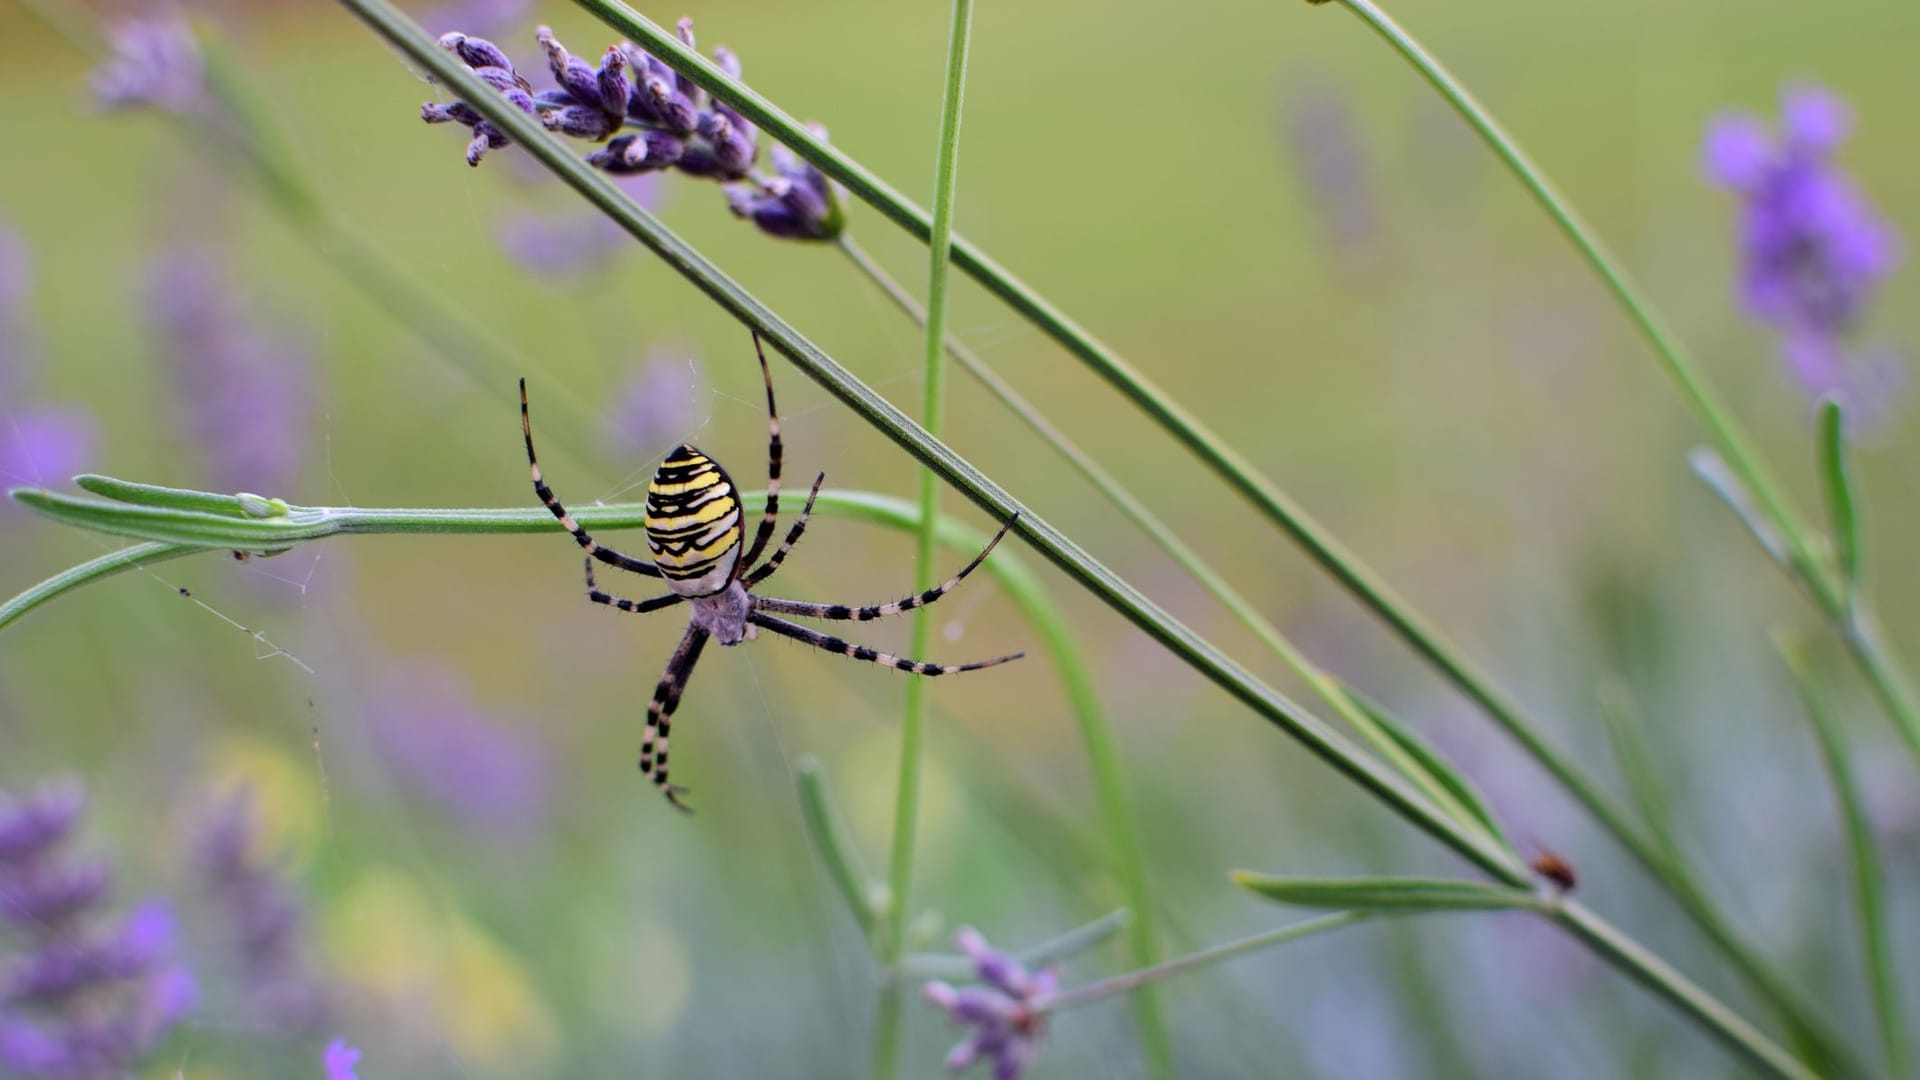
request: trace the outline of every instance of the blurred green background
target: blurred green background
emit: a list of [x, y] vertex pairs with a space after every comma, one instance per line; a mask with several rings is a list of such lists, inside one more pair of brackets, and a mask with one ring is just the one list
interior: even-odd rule
[[[1616, 679], [1641, 703], [1701, 870], [1749, 933], [1869, 1047], [1846, 903], [1844, 852], [1810, 737], [1766, 636], [1773, 625], [1812, 629], [1811, 613], [1684, 464], [1701, 434], [1628, 322], [1537, 209], [1433, 95], [1350, 16], [1297, 3], [1068, 4], [980, 6], [961, 160], [958, 228], [1121, 351], [1287, 489], [1515, 691], [1591, 771], [1614, 780], [1595, 700]], [[683, 619], [622, 617], [581, 601], [577, 550], [558, 537], [332, 539], [268, 561], [200, 557], [113, 579], [38, 612], [0, 638], [0, 787], [77, 774], [95, 794], [87, 845], [116, 857], [124, 893], [191, 894], [181, 834], [208, 797], [247, 784], [308, 908], [311, 944], [368, 1076], [859, 1075], [873, 999], [867, 954], [800, 827], [791, 764], [804, 751], [824, 761], [871, 863], [886, 851], [903, 679], [769, 640], [707, 654], [678, 715], [674, 769], [702, 812], [683, 820], [632, 769], [644, 706]], [[100, 428], [86, 468], [161, 484], [245, 488], [266, 460], [204, 407], [249, 372], [193, 368], [154, 300], [197, 266], [263, 366], [297, 374], [239, 405], [253, 437], [297, 450], [272, 493], [303, 504], [531, 506], [509, 377], [478, 380], [368, 302], [273, 212], [246, 175], [156, 114], [94, 114], [84, 58], [22, 7], [0, 6], [0, 218], [31, 255], [21, 326], [39, 375], [0, 406], [0, 423], [34, 402], [90, 409]], [[548, 477], [569, 502], [633, 500], [665, 449], [691, 438], [754, 487], [766, 430], [748, 334], [634, 244], [578, 272], [528, 269], [502, 233], [596, 243], [578, 200], [506, 151], [469, 171], [462, 133], [418, 121], [433, 91], [339, 7], [303, 3], [199, 8], [312, 182], [371, 244], [452, 303], [529, 378]], [[1920, 8], [1890, 3], [1393, 4], [1392, 9], [1506, 121], [1647, 286], [1811, 508], [1810, 406], [1733, 299], [1734, 203], [1699, 176], [1702, 126], [1728, 107], [1770, 114], [1782, 84], [1817, 79], [1856, 104], [1860, 128], [1842, 158], [1896, 226], [1920, 221], [1909, 107], [1920, 98]], [[1731, 1076], [1735, 1065], [1663, 1006], [1544, 927], [1514, 915], [1372, 925], [1203, 971], [1162, 988], [1184, 1076]], [[1394, 708], [1463, 763], [1521, 844], [1551, 847], [1579, 867], [1584, 897], [1746, 1012], [1758, 1009], [1648, 882], [1482, 719], [1152, 425], [1003, 306], [961, 283], [952, 326], [1203, 551], [1323, 665]], [[1181, 952], [1293, 918], [1230, 887], [1225, 872], [1458, 872], [1458, 865], [1023, 551], [1044, 574], [1095, 665], [1139, 808], [1167, 948]], [[1019, 947], [1118, 906], [1080, 745], [1049, 667], [1036, 660], [936, 685], [916, 893], [935, 949], [963, 922]], [[928, 201], [948, 6], [824, 0], [644, 7], [740, 54], [750, 83], [919, 201]], [[656, 189], [661, 217], [865, 380], [910, 410], [918, 399], [920, 334], [833, 252], [769, 240], [731, 217], [715, 189], [674, 175]], [[958, 370], [947, 420], [952, 445], [1170, 611], [1299, 698], [1272, 657]], [[1894, 641], [1920, 647], [1910, 400], [1890, 393], [1858, 456], [1874, 594]], [[907, 496], [917, 482], [908, 458], [778, 362], [788, 477]], [[317, 1043], [253, 1023], [217, 965], [201, 972], [208, 999], [152, 1075], [319, 1075]], [[868, 603], [910, 591], [914, 546], [906, 535], [819, 517], [773, 591], [801, 598]], [[1920, 812], [1912, 766], [1879, 711], [1832, 663], [1893, 867], [1897, 932], [1912, 944]], [[1119, 1000], [1061, 1018], [1034, 1077], [1140, 1075], [1131, 1011]], [[935, 610], [938, 660], [967, 660], [1033, 644], [1011, 607], [980, 579]], [[0, 520], [0, 593], [9, 594], [113, 545], [9, 510]], [[424, 23], [493, 37], [533, 72], [537, 21], [589, 57], [612, 35], [552, 2], [498, 26]], [[860, 206], [853, 235], [919, 290], [925, 251]], [[1874, 339], [1915, 341], [1920, 290], [1911, 271], [1891, 279], [1871, 324]], [[951, 1034], [934, 1009], [908, 1004], [907, 1076], [934, 1076]], [[612, 438], [630, 382], [646, 372], [651, 427]], [[1126, 967], [1118, 941], [1067, 966], [1069, 984]], [[905, 623], [857, 628], [876, 647], [904, 647]]]

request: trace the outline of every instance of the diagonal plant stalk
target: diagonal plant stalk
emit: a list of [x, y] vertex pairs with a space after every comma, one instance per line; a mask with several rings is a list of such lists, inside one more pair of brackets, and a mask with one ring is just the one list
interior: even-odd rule
[[[1638, 284], [1621, 268], [1595, 233], [1519, 145], [1465, 87], [1371, 0], [1338, 0], [1407, 60], [1484, 140], [1579, 251], [1639, 329], [1692, 412], [1785, 547], [1785, 562], [1836, 631], [1914, 753], [1920, 756], [1920, 705], [1903, 667], [1881, 639], [1871, 617], [1854, 602], [1852, 584], [1822, 554], [1816, 531], [1795, 511], [1751, 441], [1713, 387], [1699, 373], [1690, 352], [1654, 308]], [[1334, 0], [1308, 0], [1320, 5]]]
[[[950, 243], [955, 264], [1121, 391], [1267, 517], [1510, 736], [1596, 818], [1653, 878], [1682, 901], [1683, 909], [1801, 1032], [1818, 1032], [1822, 1042], [1837, 1043], [1826, 1024], [1780, 993], [1785, 984], [1776, 976], [1754, 974], [1767, 970], [1763, 958], [1731, 931], [1731, 924], [1707, 899], [1674, 878], [1659, 846], [1601, 786], [1547, 739], [1544, 732], [1494, 680], [1314, 519], [1178, 404], [1077, 323], [959, 235]], [[574, 0], [580, 6], [734, 108], [922, 242], [931, 236], [931, 215], [837, 148], [824, 142], [789, 115], [682, 44], [677, 39], [618, 0]], [[1870, 620], [1858, 620], [1857, 631], [1870, 639], [1875, 631]], [[1900, 680], [1890, 674], [1884, 681], [1897, 688]]]

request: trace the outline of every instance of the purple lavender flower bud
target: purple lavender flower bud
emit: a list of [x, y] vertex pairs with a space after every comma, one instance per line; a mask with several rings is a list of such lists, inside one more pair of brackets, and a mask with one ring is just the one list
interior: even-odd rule
[[[453, 52], [481, 78], [524, 112], [537, 116], [536, 102], [530, 84], [516, 72], [506, 54], [490, 41], [455, 31], [443, 35], [439, 40], [442, 46]], [[470, 166], [477, 167], [488, 151], [510, 145], [510, 141], [504, 132], [488, 122], [476, 111], [463, 102], [449, 105], [427, 103], [422, 106], [422, 119], [428, 123], [457, 122], [472, 129], [473, 133], [465, 152], [465, 159]]]
[[453, 52], [469, 67], [477, 70], [490, 67], [512, 72], [513, 65], [509, 57], [495, 44], [483, 38], [469, 36], [456, 30], [442, 35], [438, 42], [441, 46]]
[[628, 63], [625, 54], [616, 46], [610, 46], [604, 55], [597, 76], [601, 107], [616, 120], [625, 116], [632, 93], [632, 84], [627, 74]]
[[[846, 226], [840, 191], [816, 168], [798, 157], [781, 144], [773, 145], [772, 157], [778, 176], [755, 186], [746, 183], [727, 186], [729, 205], [736, 216], [748, 219], [768, 235], [783, 239], [822, 240], [838, 237]], [[825, 129], [812, 125], [815, 135], [825, 138]]]
[[[697, 49], [692, 27], [693, 25], [691, 17], [683, 16], [676, 22], [676, 34], [681, 43], [689, 50]], [[689, 78], [676, 72], [674, 77], [677, 90], [690, 99], [698, 100], [699, 88]]]
[[190, 27], [176, 15], [147, 19], [128, 19], [115, 24], [109, 34], [109, 57], [93, 72], [92, 87], [97, 106], [103, 109], [147, 107], [182, 113], [198, 110], [208, 100], [204, 63]]
[[356, 1067], [362, 1055], [361, 1050], [346, 1043], [344, 1039], [335, 1038], [326, 1048], [323, 1060], [325, 1072], [325, 1080], [358, 1080]]
[[693, 99], [674, 88], [672, 73], [656, 60], [635, 50], [628, 55], [637, 75], [645, 70], [645, 78], [636, 78], [636, 86], [629, 99], [627, 113], [632, 119], [682, 136], [694, 133], [698, 120], [698, 109]]
[[597, 108], [581, 106], [569, 106], [562, 109], [548, 111], [540, 118], [547, 129], [568, 137], [597, 141], [605, 138], [619, 127], [619, 117], [612, 117]]
[[465, 150], [464, 157], [469, 167], [477, 167], [489, 150], [502, 148], [510, 144], [509, 138], [501, 131], [489, 123], [482, 121], [473, 128], [473, 136]]
[[717, 46], [713, 52], [713, 58], [717, 66], [724, 72], [736, 80], [741, 77], [742, 69], [740, 62], [736, 54], [724, 46]]
[[561, 88], [568, 92], [577, 104], [596, 108], [601, 99], [598, 76], [593, 67], [569, 53], [557, 40], [548, 26], [537, 27], [536, 39], [547, 54], [550, 69]]
[[682, 160], [687, 148], [681, 139], [665, 131], [646, 130], [610, 139], [603, 150], [589, 154], [586, 160], [593, 166], [615, 174], [635, 174], [656, 171], [671, 167]]
[[[711, 149], [712, 175], [731, 180], [743, 178], [752, 166], [757, 155], [756, 131], [728, 110], [715, 110], [701, 114], [696, 129]], [[688, 171], [684, 164], [681, 170]]]

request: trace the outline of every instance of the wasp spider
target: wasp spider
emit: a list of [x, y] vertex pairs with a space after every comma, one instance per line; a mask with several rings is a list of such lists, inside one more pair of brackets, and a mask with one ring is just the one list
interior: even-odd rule
[[[568, 512], [545, 482], [535, 454], [524, 378], [520, 384], [523, 434], [535, 493], [586, 552], [585, 573], [589, 601], [633, 613], [653, 612], [685, 602], [691, 606], [689, 624], [650, 701], [639, 757], [639, 770], [654, 781], [672, 805], [685, 811], [684, 788], [668, 783], [668, 749], [671, 720], [693, 669], [710, 636], [727, 647], [755, 637], [758, 628], [858, 660], [874, 662], [917, 675], [932, 676], [976, 670], [1020, 658], [1022, 652], [961, 665], [934, 664], [891, 655], [781, 619], [780, 614], [831, 620], [866, 621], [915, 609], [940, 599], [979, 566], [1008, 530], [1009, 520], [980, 553], [944, 584], [892, 603], [864, 606], [824, 604], [760, 596], [750, 591], [774, 574], [803, 533], [825, 474], [819, 474], [796, 521], [766, 561], [754, 567], [775, 531], [782, 464], [780, 427], [766, 358], [757, 335], [754, 340], [766, 388], [770, 434], [766, 509], [750, 545], [744, 545], [743, 512], [730, 479], [719, 463], [688, 443], [670, 452], [649, 484], [644, 527], [653, 562], [632, 558], [597, 543]], [[662, 581], [669, 593], [640, 602], [616, 597], [597, 588], [593, 561]]]

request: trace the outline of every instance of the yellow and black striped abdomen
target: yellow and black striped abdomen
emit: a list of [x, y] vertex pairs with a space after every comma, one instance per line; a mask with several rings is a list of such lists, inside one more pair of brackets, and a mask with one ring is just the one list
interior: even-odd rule
[[669, 454], [649, 485], [645, 526], [648, 544], [669, 589], [682, 595], [701, 596], [718, 592], [731, 582], [741, 553], [743, 515], [733, 484], [718, 463], [695, 447], [684, 443]]

